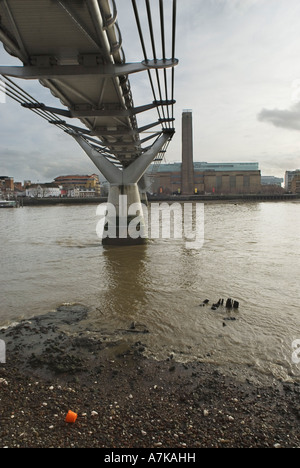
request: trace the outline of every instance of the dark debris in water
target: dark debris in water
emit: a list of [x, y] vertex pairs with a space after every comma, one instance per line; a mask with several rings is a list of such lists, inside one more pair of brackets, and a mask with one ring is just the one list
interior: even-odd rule
[[[230, 298], [229, 297], [226, 301], [222, 298], [221, 298], [216, 302], [212, 303], [212, 306], [209, 308], [213, 311], [227, 311], [228, 314], [231, 314], [232, 312], [233, 311], [237, 312], [240, 307], [240, 303], [237, 301]], [[237, 317], [231, 316], [233, 315], [229, 315], [223, 318], [224, 321], [229, 321], [234, 322], [238, 320]], [[200, 305], [200, 307], [204, 307], [209, 305], [210, 301], [209, 299], [205, 299]], [[226, 325], [223, 321], [223, 327], [227, 326]]]

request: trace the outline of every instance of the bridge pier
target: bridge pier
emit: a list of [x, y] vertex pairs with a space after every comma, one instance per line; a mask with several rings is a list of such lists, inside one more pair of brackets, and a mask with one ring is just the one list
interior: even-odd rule
[[168, 141], [173, 136], [174, 130], [165, 130], [151, 148], [132, 162], [130, 166], [121, 170], [92, 147], [88, 143], [83, 137], [75, 133], [72, 135], [110, 184], [109, 194], [106, 209], [100, 210], [103, 220], [103, 245], [138, 245], [147, 243], [148, 236], [143, 210], [143, 205], [147, 205], [146, 201], [147, 197], [144, 189], [142, 192], [143, 203], [141, 201], [139, 183], [149, 166]]
[[126, 185], [121, 185], [111, 184], [110, 187], [108, 199], [107, 214], [105, 218], [104, 229], [102, 240], [103, 245], [139, 245], [147, 243], [148, 235], [146, 228], [146, 223], [144, 218], [143, 205], [141, 201], [139, 188], [137, 183]]

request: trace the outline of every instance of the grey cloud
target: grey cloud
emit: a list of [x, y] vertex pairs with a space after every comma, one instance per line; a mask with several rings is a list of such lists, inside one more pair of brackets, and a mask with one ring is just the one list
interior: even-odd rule
[[263, 162], [260, 167], [265, 175], [270, 168], [276, 174], [280, 174], [280, 170], [282, 174], [288, 169], [294, 169], [299, 167], [299, 152], [295, 151], [294, 153], [290, 154], [286, 154], [274, 153], [270, 155], [264, 155]]
[[287, 110], [273, 109], [274, 110], [263, 109], [258, 115], [258, 120], [262, 122], [270, 123], [277, 127], [283, 128], [291, 130], [295, 130], [300, 131], [300, 103], [297, 103]]
[[15, 180], [32, 179], [30, 180], [50, 181], [59, 175], [78, 173], [90, 173], [97, 172], [95, 167], [84, 154], [73, 150], [69, 146], [69, 151], [65, 152], [61, 149], [56, 149], [54, 154], [50, 151], [34, 151], [18, 149], [10, 149], [0, 145], [0, 173], [3, 175], [14, 176]]

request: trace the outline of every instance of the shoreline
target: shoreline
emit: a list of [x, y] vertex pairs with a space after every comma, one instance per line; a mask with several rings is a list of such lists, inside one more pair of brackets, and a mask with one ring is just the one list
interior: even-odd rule
[[[238, 195], [213, 195], [173, 196], [148, 196], [148, 202], [186, 202], [190, 201], [199, 202], [244, 202], [262, 202], [291, 201], [300, 201], [300, 194], [250, 194], [246, 195], [242, 194]], [[18, 201], [21, 207], [34, 206], [70, 205], [75, 205], [96, 204], [107, 203], [107, 197], [97, 197], [93, 198], [19, 198]]]
[[[61, 306], [56, 311], [25, 320], [14, 326], [0, 330], [0, 339], [6, 343], [7, 364], [0, 364], [0, 439], [2, 447], [67, 448], [160, 448], [239, 448], [262, 447], [295, 448], [300, 446], [300, 411], [299, 402], [300, 386], [296, 383], [286, 383], [272, 379], [261, 379], [253, 368], [236, 368], [231, 374], [223, 367], [200, 362], [178, 363], [171, 354], [166, 361], [157, 361], [145, 357], [144, 334], [150, 332], [143, 327], [130, 328], [117, 335], [106, 330], [89, 331], [84, 323], [89, 311], [83, 304]], [[65, 416], [70, 409], [78, 414], [78, 419], [74, 425], [65, 424]]]

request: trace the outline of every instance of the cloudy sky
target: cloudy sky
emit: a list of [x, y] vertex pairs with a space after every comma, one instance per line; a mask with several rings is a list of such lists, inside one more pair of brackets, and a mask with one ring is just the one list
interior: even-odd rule
[[[166, 161], [181, 161], [181, 114], [183, 109], [192, 109], [194, 120], [194, 157], [196, 161], [222, 162], [227, 161], [258, 161], [263, 174], [283, 177], [285, 170], [300, 168], [300, 0], [178, 0], [177, 49], [176, 55], [181, 62], [176, 70], [176, 133], [166, 156]], [[6, 104], [0, 104], [0, 174], [13, 176], [19, 180], [30, 179], [36, 181], [51, 180], [58, 175], [68, 173], [95, 172], [95, 168], [82, 151], [71, 138], [9, 100]], [[143, 58], [138, 39], [130, 0], [117, 0], [119, 23], [123, 37], [123, 46], [128, 61], [138, 61]], [[131, 80], [135, 105], [145, 104], [145, 95], [148, 90], [144, 77], [136, 75]], [[25, 86], [35, 97], [43, 102], [54, 104], [48, 92], [37, 83], [29, 82]], [[0, 45], [0, 63], [4, 65], [14, 63]], [[172, 0], [165, 0], [166, 9]], [[143, 0], [138, 0], [138, 4], [144, 4]]]

